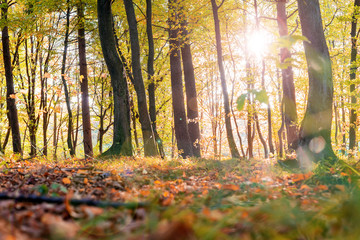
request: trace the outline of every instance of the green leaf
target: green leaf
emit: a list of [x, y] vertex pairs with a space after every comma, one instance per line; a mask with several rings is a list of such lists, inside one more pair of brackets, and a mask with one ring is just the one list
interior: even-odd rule
[[298, 41], [304, 41], [309, 42], [309, 41], [305, 36], [299, 35], [291, 35], [290, 37], [291, 41], [295, 42]]
[[40, 193], [40, 195], [46, 195], [48, 192], [48, 187], [44, 184], [40, 185], [34, 187], [36, 191]]
[[245, 94], [243, 94], [239, 96], [237, 100], [237, 107], [238, 111], [240, 111], [244, 108], [246, 97], [247, 95]]
[[262, 90], [254, 92], [255, 96], [255, 100], [257, 100], [261, 103], [269, 104], [268, 103], [268, 98], [267, 94], [265, 90]]

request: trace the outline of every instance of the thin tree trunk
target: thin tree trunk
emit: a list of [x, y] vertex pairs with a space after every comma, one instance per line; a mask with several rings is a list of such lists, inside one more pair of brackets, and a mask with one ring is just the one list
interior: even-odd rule
[[89, 103], [88, 80], [87, 70], [86, 51], [85, 28], [84, 7], [84, 3], [80, 0], [78, 7], [78, 16], [79, 20], [78, 37], [79, 59], [80, 71], [80, 77], [82, 104], [82, 111], [83, 133], [83, 138], [85, 158], [93, 156], [93, 150], [92, 141], [90, 113]]
[[147, 103], [145, 89], [142, 75], [142, 71], [140, 61], [140, 50], [139, 41], [136, 18], [133, 4], [133, 0], [124, 0], [125, 9], [129, 28], [131, 48], [132, 62], [132, 73], [134, 81], [134, 87], [137, 94], [138, 105], [139, 119], [141, 126], [143, 136], [144, 146], [144, 152], [145, 156], [154, 156], [158, 155], [157, 147], [155, 143], [155, 139], [149, 115], [147, 107]]
[[[273, 154], [275, 153], [274, 148], [272, 136], [272, 128], [271, 111], [270, 102], [268, 102], [267, 105], [267, 114], [268, 132], [268, 141], [270, 153]], [[266, 64], [265, 66], [265, 61], [263, 58], [262, 63], [262, 77], [261, 75], [262, 80], [261, 82], [262, 88], [263, 90], [267, 90], [265, 88], [265, 70]]]
[[61, 75], [62, 82], [64, 89], [66, 103], [68, 114], [68, 128], [67, 143], [70, 151], [70, 155], [73, 156], [75, 155], [75, 151], [74, 149], [72, 136], [73, 132], [73, 119], [72, 112], [70, 104], [70, 98], [68, 89], [65, 77], [67, 54], [68, 47], [69, 41], [70, 16], [70, 1], [68, 0], [67, 1], [66, 21], [65, 32], [64, 49], [62, 62]]
[[[342, 120], [342, 128], [341, 126], [342, 137], [341, 152], [344, 156], [345, 155], [346, 149], [346, 128], [345, 130], [346, 115], [344, 99], [343, 95], [342, 94], [340, 95], [341, 113], [342, 117], [341, 122]], [[343, 85], [344, 84], [340, 83], [340, 89], [341, 93], [343, 93]]]
[[[298, 0], [299, 14], [301, 23], [302, 33], [309, 41], [304, 42], [305, 54], [307, 60], [309, 80], [309, 88], [308, 101], [305, 115], [301, 126], [300, 135], [300, 144], [303, 154], [299, 154], [300, 162], [303, 162], [301, 155], [305, 155], [305, 158], [311, 161], [317, 161], [321, 159], [325, 159], [331, 162], [337, 159], [333, 151], [331, 144], [331, 128], [332, 116], [333, 88], [332, 73], [330, 57], [323, 30], [320, 8], [318, 0]], [[315, 69], [313, 66], [317, 66]]]
[[282, 100], [280, 109], [281, 117], [281, 126], [279, 130], [278, 129], [279, 146], [279, 154], [280, 158], [284, 157], [284, 152], [283, 135], [284, 127], [285, 123], [284, 108], [284, 100]]
[[117, 155], [122, 155], [131, 156], [132, 154], [131, 132], [130, 121], [130, 116], [129, 99], [127, 82], [124, 76], [124, 68], [117, 51], [115, 38], [113, 28], [111, 6], [111, 0], [98, 0], [98, 18], [100, 41], [105, 61], [110, 74], [113, 91], [114, 107], [114, 126], [113, 143], [109, 150], [102, 154]]
[[176, 8], [177, 0], [169, 0], [169, 24], [170, 62], [171, 80], [172, 98], [172, 102], [174, 114], [174, 123], [175, 133], [178, 149], [182, 157], [184, 158], [193, 156], [193, 153], [191, 141], [188, 130], [187, 118], [186, 116], [184, 99], [182, 79], [181, 58], [180, 52], [179, 33], [179, 29], [177, 25], [178, 16], [177, 15], [178, 13]]
[[[15, 96], [13, 76], [12, 69], [11, 60], [10, 45], [8, 28], [7, 24], [2, 29], [2, 35], [3, 55], [6, 83], [7, 92], [6, 93], [6, 98], [9, 122], [11, 129], [13, 145], [13, 149], [14, 153], [18, 153], [22, 154], [21, 144], [21, 140], [19, 124], [16, 104], [15, 101]], [[6, 23], [7, 21], [8, 8], [8, 4], [7, 0], [3, 0], [1, 3], [4, 5], [1, 9], [2, 17], [1, 15], [2, 20]]]
[[156, 143], [158, 147], [159, 153], [162, 158], [164, 158], [165, 154], [164, 152], [162, 140], [157, 132], [156, 121], [156, 111], [155, 90], [154, 67], [154, 44], [152, 26], [152, 5], [151, 0], [146, 0], [146, 17], [147, 19], [146, 23], [146, 27], [148, 42], [149, 51], [148, 54], [148, 66], [147, 64], [148, 72], [148, 77], [149, 85], [148, 83], [149, 105], [149, 113], [152, 124], [153, 131], [155, 136]]
[[350, 71], [350, 94], [351, 98], [350, 113], [350, 119], [349, 125], [350, 123], [349, 134], [349, 149], [354, 151], [357, 145], [356, 142], [357, 120], [357, 116], [356, 105], [357, 101], [356, 90], [356, 85], [354, 82], [356, 79], [356, 74], [358, 66], [357, 65], [357, 37], [358, 39], [357, 32], [357, 19], [359, 14], [360, 0], [354, 0], [354, 10], [352, 18], [351, 27], [351, 48]]
[[[55, 108], [53, 123], [54, 121], [53, 132], [53, 143], [54, 151], [53, 155], [54, 159], [57, 159], [57, 113]], [[56, 108], [56, 106], [54, 107]]]
[[134, 138], [136, 149], [136, 153], [139, 154], [139, 148], [140, 150], [138, 137], [136, 124], [138, 117], [138, 115], [135, 109], [134, 102], [133, 103], [133, 98], [134, 97], [130, 96], [130, 102], [131, 120], [132, 126]]
[[[280, 48], [280, 61], [285, 67], [281, 67], [283, 86], [284, 110], [285, 123], [287, 135], [288, 149], [296, 150], [297, 146], [298, 138], [297, 120], [296, 101], [294, 81], [293, 76], [293, 72], [290, 59], [291, 59], [291, 54], [288, 48]], [[277, 19], [279, 30], [280, 36], [287, 36], [288, 34], [287, 20], [286, 9], [286, 0], [278, 0], [277, 3]]]
[[191, 52], [189, 35], [186, 17], [185, 13], [183, 8], [181, 8], [180, 18], [182, 43], [181, 44], [181, 52], [183, 67], [185, 84], [187, 109], [188, 127], [189, 135], [192, 143], [193, 153], [195, 157], [201, 157], [200, 148], [200, 133], [199, 118], [195, 78], [192, 56]]
[[7, 129], [4, 141], [1, 147], [1, 151], [4, 155], [5, 151], [5, 149], [9, 139], [11, 131], [11, 128], [10, 127], [8, 128]]
[[230, 110], [228, 93], [227, 88], [223, 63], [222, 57], [223, 59], [222, 52], [221, 37], [219, 21], [218, 14], [218, 10], [221, 5], [219, 7], [216, 3], [216, 0], [211, 0], [215, 27], [216, 41], [217, 57], [219, 68], [223, 98], [224, 104], [225, 118], [225, 122], [227, 138], [232, 158], [240, 158], [240, 154], [239, 153], [233, 136], [231, 124], [231, 114]]
[[[246, 157], [246, 153], [244, 151], [242, 140], [236, 118], [233, 107], [234, 93], [235, 83], [237, 76], [237, 72], [236, 63], [233, 56], [233, 53], [231, 45], [229, 40], [228, 48], [229, 46], [229, 51], [233, 68], [233, 78], [231, 82], [232, 82], [231, 97], [230, 104], [230, 108], [234, 123], [236, 132], [240, 143], [240, 148], [242, 155], [243, 159], [244, 158]], [[228, 24], [226, 24], [226, 34], [228, 39], [230, 39], [229, 34], [228, 28]]]
[[247, 93], [248, 98], [247, 117], [247, 142], [248, 146], [247, 153], [249, 157], [249, 158], [253, 158], [253, 144], [254, 134], [252, 134], [253, 113], [252, 101], [252, 97], [250, 93], [251, 88], [252, 84], [251, 81], [250, 65], [249, 61], [246, 56], [246, 77], [248, 82], [247, 85], [248, 95]]
[[261, 144], [262, 143], [264, 150], [264, 154], [265, 158], [268, 158], [269, 156], [267, 145], [267, 144], [261, 132], [258, 116], [258, 115], [256, 112], [254, 115], [256, 127], [260, 140]]

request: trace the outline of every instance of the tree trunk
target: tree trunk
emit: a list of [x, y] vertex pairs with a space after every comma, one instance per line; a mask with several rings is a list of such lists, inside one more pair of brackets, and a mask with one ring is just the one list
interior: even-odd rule
[[174, 123], [175, 133], [178, 149], [183, 158], [189, 157], [193, 156], [193, 153], [191, 141], [188, 130], [187, 118], [186, 116], [184, 98], [183, 91], [182, 76], [181, 61], [179, 37], [179, 29], [177, 25], [178, 13], [176, 8], [177, 0], [169, 0], [169, 10], [170, 14], [168, 23], [169, 22], [170, 64], [171, 78], [172, 98], [172, 102], [174, 114]]
[[221, 39], [220, 27], [219, 23], [218, 12], [219, 6], [216, 4], [216, 0], [211, 0], [215, 27], [216, 41], [217, 57], [220, 75], [222, 91], [223, 95], [224, 106], [225, 116], [225, 124], [228, 143], [232, 158], [240, 158], [240, 155], [236, 146], [236, 144], [233, 136], [231, 124], [231, 114], [229, 104], [229, 100], [226, 82], [224, 69], [223, 62]]
[[253, 158], [253, 144], [254, 134], [252, 134], [253, 113], [254, 110], [252, 104], [252, 97], [250, 93], [251, 88], [252, 88], [250, 68], [251, 67], [249, 61], [247, 57], [246, 58], [246, 69], [247, 87], [248, 92], [247, 97], [248, 101], [247, 114], [247, 146], [248, 144], [247, 154], [249, 158]]
[[193, 153], [195, 157], [201, 157], [200, 148], [200, 134], [199, 119], [198, 108], [196, 87], [195, 80], [195, 76], [190, 46], [190, 42], [186, 17], [183, 9], [181, 9], [181, 13], [180, 19], [182, 40], [181, 47], [181, 52], [183, 67], [185, 84], [186, 96], [186, 101], [188, 124], [188, 129], [191, 142], [192, 143]]
[[[11, 61], [10, 46], [8, 27], [6, 24], [2, 29], [2, 34], [3, 56], [4, 66], [5, 70], [6, 86], [7, 90], [6, 94], [6, 98], [9, 122], [11, 129], [12, 136], [13, 148], [14, 153], [18, 153], [22, 154], [21, 144], [21, 140], [19, 124], [16, 104], [15, 99], [15, 95], [13, 77]], [[7, 0], [3, 0], [1, 3], [6, 6], [2, 6], [2, 14], [1, 18], [5, 23], [7, 22], [8, 6]]]
[[165, 156], [162, 140], [157, 132], [156, 123], [156, 111], [155, 90], [154, 67], [154, 44], [152, 26], [152, 5], [151, 0], [146, 0], [146, 27], [148, 42], [149, 51], [148, 54], [148, 62], [147, 66], [148, 70], [148, 77], [149, 85], [148, 83], [149, 105], [149, 113], [156, 142], [160, 155], [163, 159]]
[[137, 94], [138, 105], [139, 119], [141, 126], [143, 136], [144, 146], [144, 152], [145, 156], [154, 156], [158, 155], [157, 146], [156, 148], [155, 139], [147, 107], [147, 103], [145, 89], [142, 74], [140, 59], [140, 50], [136, 18], [133, 4], [133, 0], [124, 0], [124, 2], [129, 28], [131, 48], [132, 62], [132, 73], [134, 81], [134, 87]]
[[255, 123], [256, 127], [259, 137], [261, 143], [262, 143], [264, 150], [264, 157], [267, 158], [269, 157], [268, 148], [267, 149], [267, 144], [263, 136], [261, 131], [259, 122], [258, 115], [257, 113], [254, 113]]
[[94, 156], [93, 155], [92, 137], [91, 130], [91, 124], [89, 102], [88, 83], [87, 68], [86, 53], [86, 49], [85, 30], [84, 5], [81, 0], [78, 5], [78, 16], [79, 20], [78, 37], [79, 59], [80, 71], [80, 78], [82, 102], [82, 111], [83, 133], [83, 137], [85, 158]]
[[61, 75], [62, 82], [64, 89], [66, 103], [68, 114], [68, 130], [67, 143], [70, 151], [70, 155], [73, 156], [75, 155], [75, 151], [74, 149], [72, 136], [73, 132], [73, 119], [72, 112], [70, 104], [70, 98], [68, 89], [65, 77], [66, 66], [67, 52], [69, 40], [68, 41], [69, 37], [70, 17], [70, 2], [71, 1], [67, 0], [66, 24], [65, 28], [65, 32], [64, 49], [62, 62]]
[[[341, 94], [340, 97], [341, 108], [341, 112], [342, 118], [341, 117], [342, 125], [341, 129], [342, 137], [341, 152], [344, 156], [346, 152], [346, 128], [345, 130], [346, 115], [344, 99], [343, 95]], [[343, 93], [343, 85], [344, 84], [340, 83], [340, 89], [341, 93]]]
[[298, 0], [299, 15], [303, 34], [309, 41], [304, 42], [305, 53], [307, 62], [309, 79], [309, 91], [306, 112], [300, 130], [300, 140], [299, 144], [301, 147], [298, 152], [298, 156], [303, 167], [305, 159], [312, 161], [317, 161], [323, 159], [330, 161], [336, 160], [336, 156], [333, 151], [331, 144], [331, 130], [332, 114], [333, 92], [333, 86], [331, 64], [330, 58], [323, 30], [320, 8], [318, 0]]
[[357, 101], [356, 90], [356, 86], [354, 82], [356, 80], [357, 64], [357, 27], [357, 19], [359, 14], [360, 0], [355, 0], [354, 5], [354, 10], [352, 18], [351, 27], [351, 49], [350, 72], [350, 90], [351, 102], [350, 113], [349, 144], [349, 149], [354, 150], [357, 145], [356, 142], [357, 120], [357, 116], [356, 105]]
[[132, 154], [131, 132], [130, 123], [130, 113], [128, 89], [127, 82], [124, 76], [124, 72], [123, 65], [118, 54], [113, 30], [111, 6], [111, 0], [98, 0], [98, 19], [100, 40], [104, 58], [110, 74], [112, 87], [113, 87], [114, 109], [114, 126], [113, 143], [109, 150], [103, 154], [108, 155], [120, 155], [131, 156]]
[[[280, 62], [284, 67], [281, 68], [282, 76], [283, 91], [284, 105], [284, 118], [286, 128], [288, 147], [287, 149], [296, 150], [297, 146], [298, 138], [297, 120], [296, 101], [294, 81], [293, 76], [293, 72], [290, 60], [291, 58], [291, 54], [288, 48], [284, 47], [280, 49]], [[288, 35], [287, 19], [286, 10], [286, 0], [278, 0], [277, 3], [277, 19], [280, 36], [283, 37]]]

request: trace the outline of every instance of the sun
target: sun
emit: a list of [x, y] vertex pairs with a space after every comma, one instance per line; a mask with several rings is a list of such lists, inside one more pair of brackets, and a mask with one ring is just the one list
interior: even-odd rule
[[268, 52], [271, 41], [271, 36], [268, 32], [259, 30], [255, 30], [247, 34], [247, 48], [250, 54], [258, 58], [262, 57]]

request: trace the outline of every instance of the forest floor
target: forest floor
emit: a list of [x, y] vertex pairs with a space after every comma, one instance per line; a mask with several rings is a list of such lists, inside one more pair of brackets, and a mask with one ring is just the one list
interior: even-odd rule
[[18, 161], [9, 159], [2, 160], [0, 170], [0, 239], [161, 239], [346, 239], [358, 239], [360, 235], [360, 191], [358, 187], [358, 173], [355, 167], [342, 161], [334, 166], [329, 167], [323, 166], [310, 173], [303, 173], [282, 167], [274, 160], [255, 160], [251, 161], [227, 160], [169, 160], [137, 158], [128, 158], [86, 161], [76, 159], [57, 162], [40, 159]]

